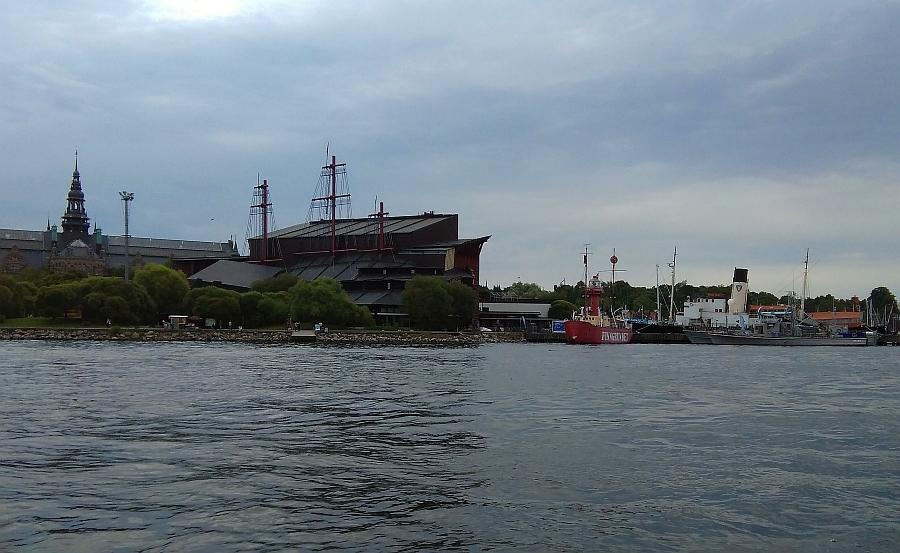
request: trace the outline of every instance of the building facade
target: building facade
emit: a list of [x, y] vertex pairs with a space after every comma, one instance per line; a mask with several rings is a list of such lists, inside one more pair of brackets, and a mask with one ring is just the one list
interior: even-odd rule
[[[110, 268], [124, 267], [126, 236], [106, 236], [96, 227], [91, 231], [90, 221], [85, 205], [85, 197], [76, 159], [75, 169], [66, 199], [66, 207], [59, 226], [48, 223], [44, 231], [0, 229], [0, 272], [17, 273], [26, 268], [47, 268], [56, 273], [79, 271], [92, 275], [104, 275]], [[221, 259], [229, 259], [240, 255], [234, 241], [212, 242], [133, 237], [128, 239], [129, 265], [134, 268], [147, 263], [171, 263], [188, 275]]]

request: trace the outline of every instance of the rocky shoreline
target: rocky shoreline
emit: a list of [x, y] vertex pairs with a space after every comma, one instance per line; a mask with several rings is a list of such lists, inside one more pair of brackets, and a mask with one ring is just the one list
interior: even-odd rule
[[[165, 330], [158, 328], [114, 328], [0, 328], [0, 340], [103, 341], [132, 342], [234, 342], [272, 344], [291, 343], [291, 332], [286, 330]], [[361, 331], [332, 331], [318, 334], [314, 343], [344, 345], [412, 345], [471, 346], [483, 343], [525, 342], [522, 332], [433, 332], [411, 331]]]

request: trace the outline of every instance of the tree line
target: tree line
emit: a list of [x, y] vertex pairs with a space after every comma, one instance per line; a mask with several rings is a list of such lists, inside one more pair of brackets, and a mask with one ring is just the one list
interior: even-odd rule
[[[31, 316], [54, 318], [77, 316], [88, 322], [120, 325], [159, 324], [169, 315], [186, 315], [215, 320], [220, 327], [258, 328], [284, 324], [290, 321], [298, 323], [321, 323], [341, 327], [371, 327], [376, 323], [368, 308], [354, 304], [339, 282], [327, 277], [305, 282], [288, 272], [253, 283], [249, 292], [243, 293], [212, 286], [191, 288], [183, 273], [165, 265], [149, 264], [136, 270], [130, 282], [118, 276], [90, 276], [77, 272], [54, 274], [45, 269], [28, 269], [17, 275], [0, 274], [0, 321]], [[401, 297], [401, 309], [409, 315], [409, 327], [429, 330], [462, 329], [470, 326], [477, 311], [477, 295], [473, 289], [457, 281], [447, 282], [441, 277], [417, 276], [409, 282]]]
[[[550, 318], [564, 319], [583, 306], [585, 283], [580, 281], [574, 285], [562, 284], [554, 286], [552, 291], [545, 290], [539, 284], [518, 282], [505, 287], [497, 285], [490, 289], [482, 287], [480, 293], [484, 297], [551, 301]], [[634, 313], [655, 311], [657, 304], [657, 288], [633, 286], [623, 279], [615, 282], [605, 281], [601, 284], [603, 295], [601, 299], [602, 307], [608, 311], [620, 308], [626, 308]], [[830, 294], [806, 299], [805, 306], [807, 312], [826, 311], [843, 311], [866, 310], [870, 301], [875, 312], [887, 311], [897, 313], [897, 299], [887, 287], [876, 287], [868, 297], [857, 302], [852, 299], [839, 299]], [[674, 304], [677, 312], [689, 298], [715, 297], [729, 298], [732, 285], [693, 286], [683, 281], [674, 286]], [[785, 305], [799, 303], [799, 298], [789, 294], [780, 296], [764, 291], [748, 293], [748, 303], [752, 305]], [[660, 286], [662, 309], [667, 314], [670, 295], [669, 286]]]
[[353, 304], [338, 282], [325, 278], [311, 282], [301, 281], [294, 275], [284, 274], [254, 283], [249, 292], [242, 293], [215, 287], [191, 288], [183, 273], [170, 267], [157, 264], [149, 264], [136, 270], [130, 282], [116, 276], [90, 276], [77, 272], [54, 274], [44, 269], [28, 269], [17, 275], [0, 274], [0, 320], [32, 316], [54, 318], [62, 318], [75, 315], [89, 322], [123, 325], [158, 324], [169, 315], [192, 315], [207, 319], [215, 319], [220, 326], [256, 328], [286, 323], [289, 318], [298, 322], [325, 322], [336, 325], [355, 326], [373, 325], [374, 321], [368, 309]]

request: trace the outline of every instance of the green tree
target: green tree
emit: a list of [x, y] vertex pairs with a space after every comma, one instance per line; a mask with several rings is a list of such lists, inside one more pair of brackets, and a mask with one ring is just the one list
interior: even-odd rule
[[453, 298], [444, 286], [445, 282], [441, 276], [416, 276], [406, 285], [401, 297], [401, 308], [409, 315], [411, 326], [427, 330], [443, 330], [449, 326]]
[[288, 292], [290, 299], [290, 311], [294, 321], [349, 326], [368, 326], [374, 324], [374, 320], [368, 309], [354, 304], [337, 280], [325, 277], [321, 277], [311, 281], [300, 280]]
[[134, 312], [129, 304], [122, 296], [110, 295], [104, 298], [102, 308], [100, 312], [100, 320], [105, 318], [115, 324], [135, 324], [140, 322], [140, 316]]
[[748, 303], [754, 305], [774, 305], [778, 304], [779, 300], [775, 295], [768, 292], [761, 291], [759, 292], [748, 292]]
[[[90, 320], [101, 322], [109, 319], [118, 324], [135, 324], [153, 322], [156, 311], [156, 305], [143, 286], [134, 282], [114, 277], [98, 277], [94, 276], [80, 280], [71, 284], [76, 291], [83, 317]], [[118, 298], [122, 301], [110, 299], [114, 297]]]
[[263, 293], [270, 292], [276, 292], [287, 291], [294, 287], [299, 280], [297, 276], [290, 273], [284, 272], [274, 276], [251, 283], [251, 291]]
[[639, 289], [635, 289], [636, 293], [631, 296], [628, 301], [628, 306], [634, 313], [643, 309], [646, 313], [656, 309], [656, 301], [655, 290], [641, 288]]
[[191, 289], [185, 296], [184, 305], [189, 314], [205, 318], [215, 319], [220, 327], [227, 326], [229, 322], [234, 323], [241, 320], [240, 293], [211, 286]]
[[401, 296], [401, 307], [410, 317], [410, 322], [413, 327], [429, 330], [462, 329], [470, 326], [478, 308], [478, 296], [472, 288], [458, 281], [448, 282], [439, 276], [416, 276], [407, 284]]
[[23, 317], [32, 312], [34, 303], [34, 296], [37, 290], [37, 286], [30, 282], [17, 280], [10, 275], [0, 274], [0, 312], [7, 318], [18, 318]]
[[567, 319], [571, 317], [573, 313], [577, 308], [574, 304], [564, 299], [553, 301], [548, 312], [548, 316], [552, 319]]
[[24, 317], [34, 312], [35, 300], [39, 287], [31, 281], [18, 281], [17, 285], [22, 311], [21, 315], [16, 315]]
[[242, 325], [246, 327], [256, 327], [256, 316], [257, 306], [264, 297], [262, 293], [254, 291], [251, 291], [240, 295], [239, 301], [242, 315]]
[[11, 318], [17, 316], [19, 309], [18, 301], [14, 301], [18, 299], [10, 288], [0, 283], [0, 314], [5, 318], [9, 317]]
[[450, 326], [458, 329], [462, 329], [470, 327], [477, 311], [478, 307], [478, 297], [474, 289], [457, 280], [446, 283], [446, 289], [451, 298]]
[[159, 264], [148, 264], [135, 270], [133, 281], [143, 287], [154, 302], [158, 313], [163, 315], [178, 314], [182, 313], [184, 297], [190, 289], [189, 283], [182, 272]]
[[898, 310], [896, 297], [894, 295], [887, 287], [878, 287], [873, 289], [869, 296], [872, 303], [872, 307], [875, 312], [880, 312], [887, 308], [887, 310], [895, 312]]
[[79, 306], [79, 296], [75, 288], [72, 284], [56, 284], [39, 288], [35, 301], [35, 309], [38, 315], [49, 317], [64, 317], [68, 310], [77, 309]]
[[543, 299], [548, 293], [535, 283], [527, 283], [517, 282], [503, 289], [505, 295], [522, 299]]
[[287, 319], [291, 312], [290, 310], [291, 300], [289, 292], [284, 291], [275, 293], [265, 293], [256, 306], [256, 312], [251, 316], [251, 320], [254, 326], [258, 327], [284, 323]]

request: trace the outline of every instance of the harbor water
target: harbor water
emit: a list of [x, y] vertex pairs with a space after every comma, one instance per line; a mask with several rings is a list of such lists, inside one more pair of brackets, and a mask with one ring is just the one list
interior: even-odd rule
[[492, 344], [461, 348], [278, 346], [228, 344], [17, 341], [0, 343], [0, 551], [189, 551], [900, 551], [900, 356], [897, 348], [767, 348], [678, 345], [573, 346], [561, 344]]

